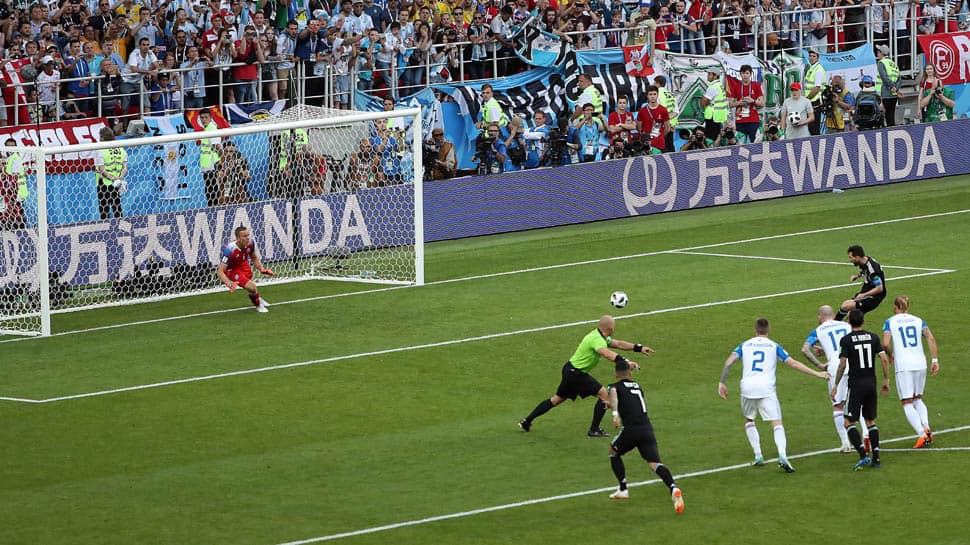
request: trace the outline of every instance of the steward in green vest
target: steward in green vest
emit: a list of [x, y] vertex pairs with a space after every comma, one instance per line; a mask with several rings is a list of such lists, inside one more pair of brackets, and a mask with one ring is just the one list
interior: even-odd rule
[[[221, 140], [217, 138], [202, 138], [199, 142], [199, 166], [203, 176], [205, 194], [208, 206], [217, 206], [219, 201], [219, 183], [218, 176], [221, 159]], [[199, 111], [199, 122], [203, 128], [203, 132], [215, 131], [219, 129], [212, 119], [211, 113], [207, 108]]]
[[[95, 154], [94, 164], [96, 170], [97, 192], [100, 216], [102, 220], [120, 217], [124, 214], [121, 205], [121, 197], [127, 186], [125, 179], [128, 170], [127, 163], [128, 156], [124, 148], [117, 147], [98, 150]], [[110, 142], [116, 140], [112, 128], [103, 127], [99, 134], [101, 142]]]
[[885, 120], [886, 126], [895, 126], [896, 108], [900, 96], [898, 86], [900, 75], [899, 68], [893, 59], [889, 58], [890, 48], [885, 45], [876, 45], [877, 73], [875, 91], [880, 94], [885, 111]]
[[[29, 192], [27, 184], [26, 168], [24, 166], [22, 158], [18, 152], [13, 152], [7, 156], [5, 164], [5, 173], [9, 179], [17, 178], [17, 200], [21, 202], [25, 201], [29, 196]], [[7, 138], [4, 145], [9, 147], [13, 147], [17, 145], [16, 141], [12, 138]]]
[[486, 127], [490, 124], [496, 124], [501, 128], [508, 124], [509, 120], [507, 115], [505, 114], [497, 100], [494, 98], [493, 89], [490, 84], [484, 84], [481, 89], [482, 106], [480, 111], [481, 117], [478, 124], [478, 128]]
[[660, 104], [666, 108], [670, 117], [669, 123], [672, 130], [666, 134], [666, 151], [671, 152], [676, 151], [674, 144], [674, 135], [677, 129], [679, 122], [679, 113], [677, 110], [676, 98], [665, 88], [667, 81], [663, 75], [658, 75], [653, 78], [654, 85], [658, 87]]
[[806, 68], [803, 86], [804, 97], [810, 101], [814, 110], [814, 120], [808, 124], [809, 131], [811, 135], [820, 135], [820, 124], [823, 111], [824, 97], [824, 87], [828, 81], [826, 70], [821, 65], [818, 52], [811, 50], [808, 54], [810, 65]]
[[711, 140], [716, 140], [720, 135], [722, 124], [728, 120], [728, 100], [722, 83], [720, 79], [721, 71], [720, 66], [713, 66], [708, 68], [707, 74], [708, 86], [704, 96], [701, 100], [701, 105], [704, 109], [705, 127], [705, 136]]
[[[6, 179], [0, 183], [0, 231], [20, 229], [25, 227], [22, 204], [29, 196], [25, 164], [19, 152], [11, 152], [4, 157], [4, 172]], [[3, 145], [7, 147], [15, 147], [18, 143], [12, 138], [7, 138]], [[13, 185], [16, 180], [16, 192], [13, 191]]]

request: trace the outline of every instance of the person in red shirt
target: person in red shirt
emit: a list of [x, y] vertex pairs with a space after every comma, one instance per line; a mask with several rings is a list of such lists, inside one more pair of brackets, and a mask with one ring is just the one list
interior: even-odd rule
[[234, 79], [237, 83], [235, 98], [238, 104], [253, 103], [257, 101], [256, 86], [260, 64], [264, 63], [264, 52], [252, 26], [246, 28], [240, 40], [234, 42], [232, 49], [233, 63], [246, 63], [242, 66], [237, 66], [232, 69]]
[[250, 235], [248, 228], [240, 226], [234, 230], [235, 240], [230, 241], [223, 249], [221, 261], [217, 270], [218, 279], [233, 293], [240, 285], [249, 292], [249, 297], [258, 312], [263, 313], [268, 312], [268, 303], [260, 297], [257, 286], [252, 279], [253, 274], [250, 265], [250, 261], [262, 275], [275, 276], [273, 271], [263, 266]]
[[765, 100], [760, 83], [752, 80], [753, 68], [746, 64], [741, 66], [740, 71], [741, 81], [732, 78], [728, 78], [727, 94], [730, 107], [735, 108], [736, 131], [746, 135], [749, 142], [754, 142], [760, 125], [760, 118], [758, 109], [764, 107]]
[[628, 111], [628, 99], [624, 96], [620, 96], [617, 101], [616, 110], [610, 113], [608, 121], [608, 132], [610, 136], [611, 144], [615, 144], [616, 140], [621, 140], [626, 143], [631, 141], [631, 135], [635, 135], [637, 130], [637, 124], [632, 113]]
[[648, 104], [640, 109], [637, 117], [640, 127], [641, 139], [649, 139], [650, 146], [662, 152], [666, 150], [666, 134], [672, 130], [669, 122], [670, 118], [668, 110], [659, 103], [659, 90], [655, 85], [649, 85], [646, 90]]

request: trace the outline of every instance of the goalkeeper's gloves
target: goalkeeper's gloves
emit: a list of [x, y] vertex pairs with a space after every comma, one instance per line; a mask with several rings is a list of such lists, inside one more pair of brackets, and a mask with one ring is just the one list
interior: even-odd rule
[[238, 282], [232, 281], [233, 282], [228, 282], [226, 285], [230, 292], [230, 294], [234, 293], [234, 292], [238, 287]]
[[264, 275], [271, 276], [275, 276], [275, 272], [268, 268], [264, 268], [259, 270], [259, 272]]

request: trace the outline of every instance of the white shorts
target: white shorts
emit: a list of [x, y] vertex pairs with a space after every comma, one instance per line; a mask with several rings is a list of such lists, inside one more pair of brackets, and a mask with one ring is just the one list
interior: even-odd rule
[[776, 396], [773, 395], [769, 397], [759, 398], [747, 398], [743, 396], [740, 398], [743, 415], [746, 419], [754, 420], [756, 415], [759, 413], [763, 421], [782, 420], [780, 405]]
[[914, 371], [896, 371], [896, 384], [898, 395], [900, 400], [911, 398], [917, 395], [922, 395], [924, 391], [927, 369], [923, 369]]
[[[848, 373], [844, 373], [837, 390], [835, 399], [832, 403], [834, 406], [845, 402], [847, 398], [848, 382]], [[828, 386], [827, 394], [830, 395], [832, 389], [835, 385], [835, 377], [831, 376], [827, 382]]]

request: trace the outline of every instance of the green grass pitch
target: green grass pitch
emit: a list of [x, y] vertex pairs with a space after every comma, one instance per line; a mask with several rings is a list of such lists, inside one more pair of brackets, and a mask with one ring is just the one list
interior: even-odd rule
[[[853, 539], [873, 543], [970, 544], [965, 512], [970, 493], [963, 475], [970, 451], [942, 449], [970, 446], [970, 428], [939, 435], [930, 451], [883, 453], [883, 469], [851, 473], [854, 456], [829, 452], [792, 459], [798, 472], [788, 476], [775, 466], [730, 468], [750, 461], [737, 394], [740, 369], [732, 371], [729, 401], [717, 398], [716, 387], [723, 360], [762, 315], [772, 321], [772, 337], [797, 357], [820, 304], [836, 304], [854, 293], [845, 248], [858, 242], [886, 267], [890, 296], [905, 292], [940, 341], [942, 372], [928, 380], [926, 400], [935, 430], [968, 427], [966, 358], [970, 317], [970, 177], [910, 183], [435, 244], [427, 246], [427, 287], [375, 290], [373, 285], [315, 282], [265, 287], [262, 295], [274, 305], [266, 315], [250, 311], [245, 296], [221, 294], [54, 316], [54, 338], [0, 341], [0, 396], [50, 402], [0, 401], [0, 544], [145, 544], [272, 545], [326, 537], [343, 544], [675, 543], [813, 544]], [[607, 440], [585, 437], [593, 401], [568, 402], [536, 421], [530, 434], [519, 432], [515, 423], [556, 388], [560, 367], [600, 314], [618, 316], [616, 336], [655, 348], [636, 377], [643, 384], [664, 461], [681, 480], [687, 511], [677, 518], [661, 484], [635, 486], [628, 502], [610, 502], [606, 489], [616, 485], [607, 460]], [[792, 456], [838, 447], [823, 382], [782, 367], [777, 382]], [[883, 440], [912, 435], [894, 393], [881, 399], [879, 425]], [[656, 478], [633, 452], [625, 457], [629, 481], [639, 482]], [[869, 327], [878, 330], [892, 309], [890, 299], [871, 315]], [[609, 294], [619, 288], [631, 296], [625, 309], [609, 307]], [[759, 424], [766, 456], [776, 452], [768, 425]], [[609, 363], [593, 371], [602, 383], [612, 378]], [[910, 448], [910, 438], [883, 447]], [[702, 246], [691, 253], [669, 251]]]

